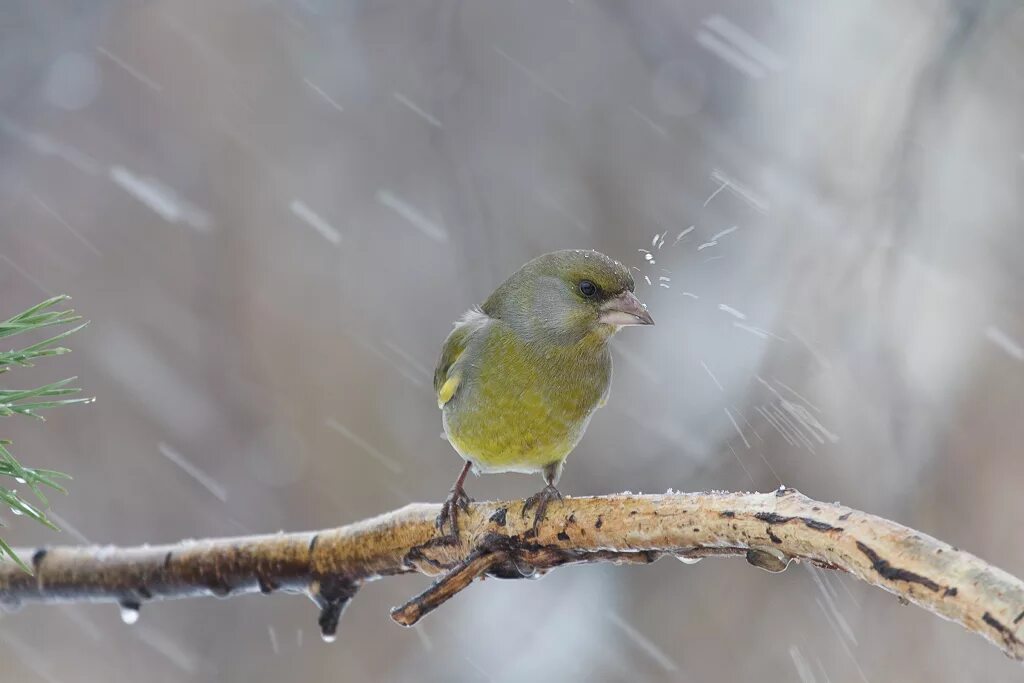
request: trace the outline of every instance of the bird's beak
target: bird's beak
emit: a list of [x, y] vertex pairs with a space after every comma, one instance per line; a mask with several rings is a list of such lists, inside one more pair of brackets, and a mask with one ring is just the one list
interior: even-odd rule
[[627, 290], [603, 304], [600, 310], [599, 323], [618, 326], [637, 325], [653, 325], [654, 321], [646, 307], [632, 292]]

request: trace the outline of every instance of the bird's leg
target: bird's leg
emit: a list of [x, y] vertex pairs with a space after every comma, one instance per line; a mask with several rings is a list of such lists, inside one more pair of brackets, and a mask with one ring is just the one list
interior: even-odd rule
[[541, 522], [545, 518], [548, 505], [555, 499], [561, 500], [563, 496], [555, 485], [561, 474], [563, 462], [559, 462], [554, 464], [545, 466], [543, 470], [543, 475], [546, 485], [542, 490], [526, 499], [522, 511], [524, 517], [531, 508], [536, 507], [533, 528], [533, 535], [536, 536]]
[[459, 534], [457, 517], [460, 508], [464, 511], [468, 511], [469, 503], [473, 501], [466, 493], [464, 489], [464, 482], [472, 466], [471, 462], [467, 460], [442, 506], [441, 511], [436, 520], [436, 525], [438, 529], [443, 531], [446, 523], [450, 523], [450, 533], [445, 537], [457, 542]]

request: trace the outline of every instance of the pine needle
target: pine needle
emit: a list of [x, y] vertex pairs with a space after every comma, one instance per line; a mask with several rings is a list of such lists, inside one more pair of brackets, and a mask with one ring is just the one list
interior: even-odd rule
[[[0, 417], [19, 415], [45, 419], [37, 412], [71, 404], [93, 402], [93, 398], [65, 398], [79, 393], [81, 388], [69, 386], [78, 378], [73, 377], [28, 389], [0, 389]], [[49, 504], [44, 489], [67, 493], [66, 489], [57, 481], [71, 479], [68, 475], [57, 471], [27, 467], [21, 464], [8, 449], [10, 442], [0, 439], [0, 477], [9, 479], [28, 488], [45, 509]], [[48, 327], [76, 323], [82, 319], [72, 310], [49, 310], [70, 299], [65, 295], [60, 295], [42, 302], [0, 323], [0, 338], [29, 333]], [[32, 367], [35, 360], [68, 353], [70, 349], [56, 344], [88, 325], [86, 321], [43, 340], [18, 348], [0, 352], [0, 375], [14, 368]], [[16, 488], [8, 488], [0, 483], [0, 506], [7, 506], [14, 515], [29, 518], [53, 530], [60, 530], [42, 509], [23, 497]], [[7, 542], [0, 538], [0, 560], [6, 555], [25, 571], [32, 574], [32, 569], [18, 556]]]

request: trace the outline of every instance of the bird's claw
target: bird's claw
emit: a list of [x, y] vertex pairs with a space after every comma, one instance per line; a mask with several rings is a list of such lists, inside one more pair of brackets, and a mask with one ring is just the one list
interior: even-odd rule
[[445, 538], [457, 543], [459, 538], [458, 521], [459, 509], [468, 513], [469, 505], [474, 500], [461, 488], [453, 487], [442, 505], [441, 511], [435, 521], [436, 528], [440, 531], [444, 531], [446, 524], [451, 528]]
[[525, 516], [530, 509], [536, 507], [533, 528], [533, 535], [536, 536], [540, 524], [546, 516], [547, 507], [553, 499], [562, 500], [563, 497], [559, 490], [552, 484], [548, 484], [542, 490], [526, 499], [522, 509], [522, 516]]
[[451, 491], [450, 495], [453, 499], [455, 504], [463, 510], [463, 511], [468, 512], [470, 503], [474, 502], [474, 499], [469, 496], [463, 489], [456, 491]]

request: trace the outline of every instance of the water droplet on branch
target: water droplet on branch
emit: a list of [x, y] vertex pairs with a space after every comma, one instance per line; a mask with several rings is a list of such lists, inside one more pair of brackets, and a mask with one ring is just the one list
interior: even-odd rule
[[122, 622], [128, 625], [136, 624], [140, 617], [140, 604], [137, 602], [126, 601], [121, 603], [120, 604], [120, 615]]

